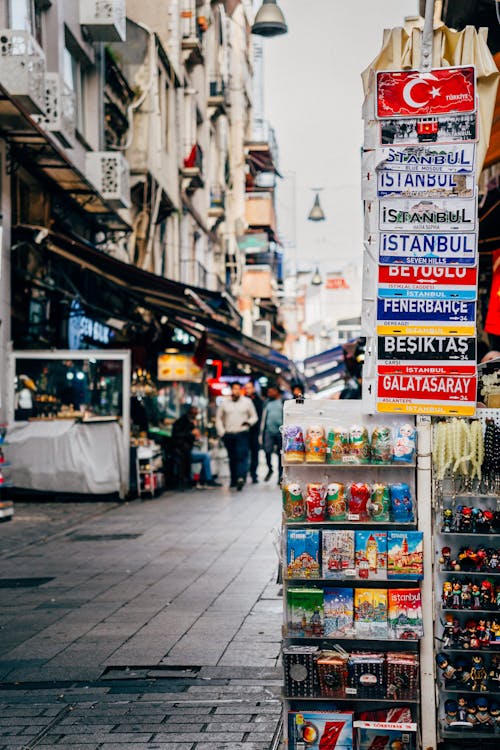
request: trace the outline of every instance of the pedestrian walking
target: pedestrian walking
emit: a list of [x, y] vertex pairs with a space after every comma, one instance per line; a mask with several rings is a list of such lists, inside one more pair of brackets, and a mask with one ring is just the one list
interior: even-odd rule
[[222, 485], [214, 480], [212, 473], [210, 455], [206, 452], [196, 447], [196, 443], [201, 440], [201, 432], [197, 424], [197, 420], [199, 411], [196, 406], [191, 405], [187, 409], [184, 415], [175, 421], [172, 427], [172, 439], [177, 450], [181, 452], [184, 458], [183, 464], [186, 464], [186, 471], [190, 473], [191, 463], [201, 463], [201, 469], [199, 481], [195, 486], [200, 489], [207, 488], [214, 488]]
[[267, 391], [267, 395], [268, 399], [264, 407], [261, 425], [262, 443], [265, 453], [268, 470], [264, 481], [269, 481], [273, 473], [272, 457], [274, 453], [277, 453], [278, 459], [278, 484], [280, 483], [282, 473], [281, 450], [281, 427], [283, 423], [283, 404], [280, 390], [276, 384], [269, 384]]
[[249, 455], [249, 429], [258, 422], [257, 412], [251, 400], [242, 394], [242, 388], [240, 383], [236, 382], [231, 385], [231, 397], [223, 400], [217, 410], [216, 419], [216, 427], [218, 435], [222, 438], [228, 454], [231, 480], [229, 486], [241, 491], [245, 483], [248, 471]]
[[249, 445], [250, 467], [250, 474], [253, 484], [259, 483], [257, 473], [259, 460], [260, 444], [260, 438], [261, 420], [264, 406], [262, 398], [257, 393], [253, 381], [248, 381], [244, 387], [244, 393], [252, 402], [255, 408], [257, 414], [258, 420], [249, 430]]

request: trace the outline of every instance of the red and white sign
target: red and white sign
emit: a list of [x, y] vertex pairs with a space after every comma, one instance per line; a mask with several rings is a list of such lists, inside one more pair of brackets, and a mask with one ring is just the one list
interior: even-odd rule
[[379, 284], [392, 288], [406, 288], [410, 285], [425, 289], [446, 286], [470, 287], [475, 288], [477, 283], [477, 267], [420, 266], [413, 266], [396, 265], [392, 266], [378, 266], [378, 278]]
[[425, 116], [452, 113], [467, 113], [474, 112], [476, 103], [475, 86], [475, 69], [471, 66], [434, 69], [426, 73], [415, 71], [379, 71], [376, 75], [376, 117], [383, 118]]
[[466, 402], [475, 404], [476, 398], [476, 367], [467, 365], [462, 367], [458, 364], [441, 366], [426, 366], [418, 363], [414, 365], [387, 366], [379, 365], [377, 369], [378, 377], [378, 399], [390, 402], [412, 403], [421, 401], [430, 402], [454, 402], [461, 403]]
[[328, 277], [326, 280], [326, 289], [330, 289], [334, 290], [339, 289], [348, 289], [350, 288], [345, 278], [341, 277]]

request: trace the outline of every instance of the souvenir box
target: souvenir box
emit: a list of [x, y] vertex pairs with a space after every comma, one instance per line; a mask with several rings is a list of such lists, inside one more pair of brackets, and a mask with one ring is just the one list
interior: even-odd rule
[[387, 578], [387, 533], [384, 531], [355, 531], [355, 565], [357, 578], [363, 579], [382, 580]]
[[318, 648], [314, 646], [308, 646], [297, 645], [287, 647], [283, 649], [283, 658], [286, 695], [291, 696], [313, 697], [317, 682], [316, 678], [315, 659], [319, 652]]
[[354, 612], [353, 589], [349, 588], [325, 588], [324, 593], [324, 635], [329, 637], [344, 638], [352, 637], [354, 633]]
[[288, 717], [289, 722], [288, 731], [288, 750], [353, 750], [353, 712], [336, 712], [302, 711], [300, 712], [289, 712]]
[[399, 750], [416, 750], [417, 726], [414, 722], [400, 723], [390, 723], [374, 721], [358, 721], [353, 722], [356, 736], [356, 746], [357, 750], [392, 750], [396, 748]]
[[354, 625], [356, 638], [387, 638], [387, 589], [366, 589], [356, 588], [354, 592]]
[[389, 531], [387, 534], [387, 577], [391, 580], [396, 579], [419, 580], [423, 578], [423, 532], [419, 531]]
[[351, 530], [322, 530], [322, 572], [323, 578], [334, 579], [341, 579], [355, 576], [354, 555], [354, 536], [355, 532]]
[[287, 572], [288, 578], [303, 579], [312, 579], [320, 577], [320, 534], [318, 530], [310, 529], [288, 529], [287, 536]]
[[287, 594], [288, 616], [288, 635], [292, 637], [313, 637], [322, 636], [324, 632], [323, 599], [324, 595], [322, 589], [312, 587], [308, 588], [300, 587], [295, 588], [289, 588]]
[[385, 673], [385, 661], [384, 654], [363, 652], [351, 654], [348, 660], [348, 686], [346, 690], [346, 694], [359, 698], [365, 698], [372, 699], [385, 697], [386, 690]]
[[418, 588], [410, 589], [393, 589], [388, 591], [388, 638], [407, 640], [423, 637], [423, 625], [421, 599], [421, 594]]

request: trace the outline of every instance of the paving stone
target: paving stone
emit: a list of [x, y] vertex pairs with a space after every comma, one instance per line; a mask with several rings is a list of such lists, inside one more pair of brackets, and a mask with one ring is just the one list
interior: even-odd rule
[[[210, 736], [205, 733], [199, 733], [183, 732], [180, 736], [184, 742], [190, 741], [195, 743], [198, 742], [205, 742], [210, 740]], [[223, 737], [225, 742], [243, 742], [243, 733], [220, 733], [219, 737]], [[172, 734], [160, 733], [154, 735], [154, 741], [159, 742], [170, 742], [172, 739]]]

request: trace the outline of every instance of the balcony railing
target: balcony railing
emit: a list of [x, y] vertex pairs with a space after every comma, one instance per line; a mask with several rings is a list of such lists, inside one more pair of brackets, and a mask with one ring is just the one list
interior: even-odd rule
[[181, 273], [182, 281], [201, 288], [221, 292], [226, 290], [226, 286], [217, 273], [208, 271], [198, 260], [188, 259], [181, 259]]
[[45, 104], [45, 57], [42, 50], [34, 38], [29, 32], [23, 30], [1, 29], [0, 34], [0, 83], [12, 97], [20, 102], [30, 114], [43, 113]]
[[95, 42], [106, 42], [125, 41], [126, 35], [126, 0], [80, 0], [80, 24], [84, 26]]
[[45, 114], [33, 117], [43, 128], [57, 136], [64, 146], [70, 148], [73, 144], [75, 133], [75, 98], [74, 93], [67, 85], [59, 74], [55, 73], [47, 73], [45, 77]]
[[120, 152], [112, 151], [105, 152], [87, 152], [86, 157], [86, 175], [104, 199], [114, 208], [128, 208], [130, 204], [129, 169], [128, 163]]

